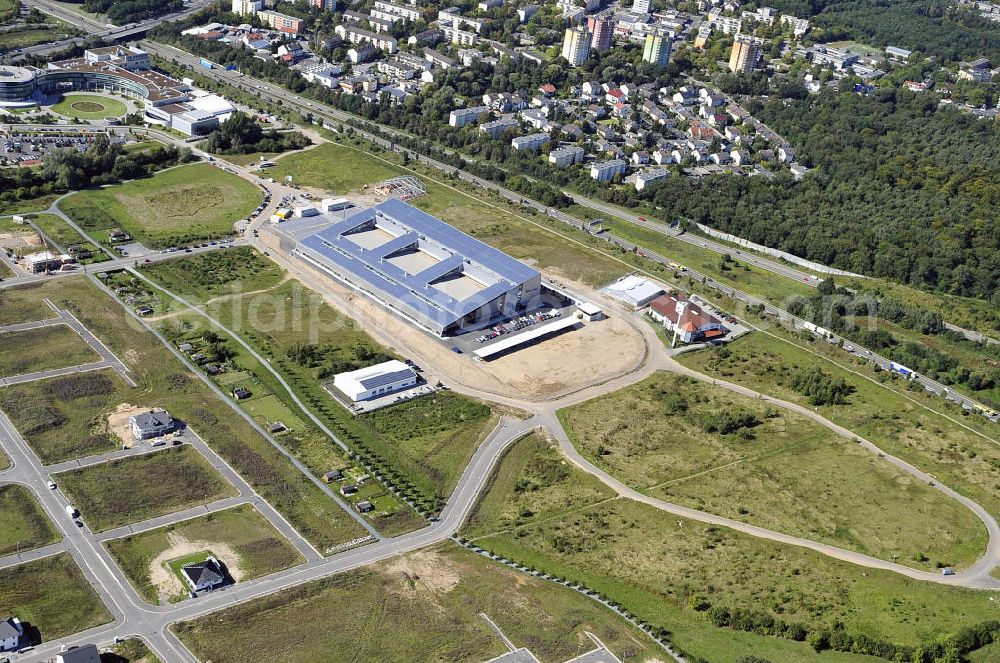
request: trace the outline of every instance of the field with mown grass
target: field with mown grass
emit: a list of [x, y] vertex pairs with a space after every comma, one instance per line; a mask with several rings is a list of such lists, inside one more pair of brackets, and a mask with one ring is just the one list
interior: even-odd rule
[[859, 360], [854, 363], [847, 354], [823, 343], [810, 343], [769, 334], [755, 333], [728, 345], [725, 351], [699, 352], [683, 355], [678, 360], [695, 370], [793, 402], [808, 405], [808, 398], [790, 385], [793, 374], [803, 370], [821, 370], [853, 388], [845, 405], [813, 405], [823, 416], [871, 441], [887, 452], [897, 456], [931, 474], [943, 483], [975, 500], [996, 517], [1000, 517], [1000, 452], [998, 448], [996, 425], [979, 417], [964, 415], [961, 409], [921, 389], [910, 391], [906, 382], [885, 371], [873, 372], [871, 365]]
[[60, 202], [60, 209], [72, 218], [85, 230], [92, 233], [121, 228], [148, 248], [162, 248], [218, 238], [232, 234], [234, 222], [249, 215], [262, 200], [262, 192], [252, 184], [211, 164], [201, 163], [172, 168], [146, 178], [104, 188], [87, 190], [72, 195]]
[[60, 554], [27, 563], [0, 569], [0, 614], [17, 616], [26, 626], [27, 634], [32, 642], [46, 642], [113, 621], [112, 616], [68, 553]]
[[460, 534], [485, 549], [512, 560], [579, 583], [615, 602], [655, 628], [667, 629], [671, 641], [687, 653], [715, 662], [734, 663], [741, 654], [753, 654], [775, 663], [873, 663], [881, 659], [839, 652], [817, 653], [805, 642], [714, 626], [709, 620], [707, 607], [743, 610], [801, 626], [808, 631], [830, 628], [839, 621], [847, 633], [915, 645], [996, 616], [996, 607], [985, 593], [947, 588], [845, 563], [803, 549], [782, 545], [682, 518], [610, 494], [590, 476], [565, 463], [555, 448], [529, 436], [515, 445], [500, 464], [487, 493]]
[[237, 495], [237, 491], [224, 479], [193, 446], [183, 445], [145, 454], [127, 457], [60, 473], [54, 476], [54, 480], [93, 531], [102, 531], [127, 524], [140, 522], [187, 508]]

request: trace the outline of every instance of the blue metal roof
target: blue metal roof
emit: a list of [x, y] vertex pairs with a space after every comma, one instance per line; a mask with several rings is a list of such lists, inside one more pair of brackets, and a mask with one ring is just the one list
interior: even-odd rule
[[[321, 262], [330, 263], [346, 275], [358, 279], [390, 297], [419, 317], [445, 327], [528, 280], [539, 277], [538, 271], [466, 234], [431, 215], [396, 199], [390, 199], [372, 208], [362, 210], [300, 241], [299, 250]], [[466, 265], [489, 273], [494, 281], [472, 296], [460, 301], [432, 284], [455, 270], [464, 270]], [[442, 261], [412, 275], [385, 259], [399, 251], [418, 246], [425, 240], [437, 245], [452, 255], [438, 256]], [[403, 227], [405, 232], [374, 248], [362, 248], [349, 239], [348, 233], [373, 220], [378, 224], [379, 213]]]
[[359, 380], [360, 385], [367, 390], [376, 389], [383, 386], [391, 384], [400, 380], [412, 378], [414, 374], [411, 369], [407, 369], [388, 373], [376, 375], [369, 378], [364, 378]]

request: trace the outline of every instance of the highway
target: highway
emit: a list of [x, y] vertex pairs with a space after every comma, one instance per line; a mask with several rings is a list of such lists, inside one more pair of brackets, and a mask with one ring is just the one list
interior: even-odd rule
[[211, 5], [211, 0], [194, 0], [189, 7], [137, 23], [119, 27], [112, 27], [81, 12], [76, 12], [47, 0], [22, 0], [26, 5], [86, 31], [87, 35], [7, 51], [2, 55], [6, 60], [28, 55], [40, 55], [61, 50], [73, 44], [81, 45], [89, 38], [98, 37], [108, 42], [125, 40], [142, 35], [150, 29], [163, 22], [181, 20]]

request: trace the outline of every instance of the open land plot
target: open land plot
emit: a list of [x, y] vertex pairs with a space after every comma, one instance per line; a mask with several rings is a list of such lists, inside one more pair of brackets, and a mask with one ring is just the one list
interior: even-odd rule
[[28, 488], [19, 484], [0, 485], [0, 532], [4, 533], [0, 541], [0, 556], [25, 551], [55, 542], [60, 538], [53, 525], [43, 511], [37, 500]]
[[68, 32], [76, 32], [74, 31], [46, 29], [37, 29], [9, 30], [0, 32], [0, 49], [7, 50], [29, 47], [39, 44], [57, 41]]
[[61, 473], [54, 479], [81, 514], [93, 531], [101, 531], [163, 515], [189, 507], [236, 495], [237, 491], [218, 474], [198, 451], [188, 444], [152, 453], [122, 458]]
[[91, 94], [66, 94], [59, 102], [52, 106], [51, 110], [55, 113], [69, 117], [87, 120], [99, 120], [114, 117], [120, 117], [126, 114], [128, 108], [122, 101], [105, 95]]
[[99, 361], [101, 357], [94, 351], [84, 339], [68, 326], [58, 325], [14, 332], [0, 333], [0, 375], [11, 376]]
[[171, 561], [198, 551], [211, 550], [215, 557], [226, 566], [230, 576], [238, 582], [266, 575], [301, 563], [305, 560], [292, 545], [251, 505], [242, 505], [237, 507], [132, 536], [105, 542], [106, 546], [143, 598], [154, 604], [160, 599], [177, 600], [187, 597], [187, 589], [169, 570], [168, 565]]
[[[612, 281], [629, 270], [629, 265], [588, 250], [586, 246], [567, 241], [558, 234], [534, 225], [527, 220], [514, 215], [498, 203], [488, 204], [481, 198], [441, 184], [439, 170], [419, 174], [429, 192], [410, 203], [442, 219], [476, 238], [536, 267], [572, 280], [580, 281], [596, 286]], [[390, 177], [414, 174], [393, 163], [382, 162], [379, 158], [391, 160], [396, 156], [386, 152], [378, 152], [376, 156], [344, 144], [328, 143], [302, 153], [290, 155], [277, 161], [275, 167], [268, 172], [276, 178], [291, 175], [297, 184], [340, 193], [360, 191], [365, 184], [371, 186]]]
[[[356, 663], [404, 660], [477, 663], [506, 652], [504, 646], [477, 613], [486, 612], [516, 645], [529, 647], [544, 663], [563, 661], [594, 647], [583, 631], [593, 632], [626, 661], [660, 661], [665, 654], [646, 637], [591, 600], [568, 589], [521, 574], [447, 542], [370, 567], [349, 572], [250, 602], [176, 627], [178, 635], [199, 659], [219, 662], [281, 660], [291, 663], [315, 660], [316, 651], [348, 651]], [[347, 605], [350, 609], [330, 609]]]
[[755, 333], [728, 345], [725, 351], [691, 353], [678, 358], [682, 363], [696, 370], [793, 402], [809, 405], [808, 397], [791, 386], [793, 377], [803, 371], [823, 371], [836, 380], [842, 380], [853, 389], [845, 405], [814, 405], [820, 414], [868, 439], [883, 449], [935, 476], [938, 480], [975, 500], [995, 516], [1000, 516], [1000, 451], [997, 447], [995, 425], [977, 417], [962, 417], [960, 408], [949, 414], [941, 397], [905, 391], [907, 383], [884, 371], [873, 373], [869, 364], [852, 365], [843, 352], [818, 342], [804, 344], [770, 334]]
[[202, 302], [221, 296], [253, 292], [273, 287], [282, 281], [284, 273], [275, 263], [263, 257], [250, 247], [242, 246], [222, 251], [213, 251], [188, 257], [183, 260], [161, 262], [144, 267], [143, 271], [151, 278], [170, 290], [190, 296]]
[[638, 384], [559, 412], [580, 452], [607, 471], [650, 495], [697, 509], [930, 570], [936, 564], [964, 566], [976, 561], [986, 547], [986, 531], [977, 517], [964, 506], [857, 445], [801, 415], [685, 377], [660, 372]]
[[[802, 626], [807, 632], [825, 630], [840, 621], [848, 634], [860, 634], [913, 646], [997, 615], [987, 593], [947, 588], [840, 562], [810, 551], [766, 541], [721, 528], [679, 518], [648, 506], [619, 498], [607, 500], [603, 489], [591, 492], [590, 505], [569, 499], [575, 483], [585, 484], [593, 478], [571, 465], [562, 466], [566, 472], [536, 472], [529, 478], [532, 485], [518, 489], [524, 478], [519, 467], [555, 466], [554, 452], [526, 437], [503, 460], [463, 536], [476, 534], [475, 544], [511, 560], [577, 582], [618, 603], [652, 627], [669, 630], [671, 640], [683, 650], [706, 660], [734, 663], [740, 654], [752, 654], [776, 663], [862, 662], [880, 659], [829, 651], [818, 654], [807, 643], [713, 626], [708, 608], [740, 609]], [[511, 514], [502, 504], [508, 494], [516, 497], [520, 511], [514, 528], [509, 530]], [[553, 512], [561, 500], [565, 506], [563, 513]], [[493, 529], [497, 534], [476, 535]]]
[[[321, 384], [336, 374], [390, 359], [393, 355], [374, 341], [354, 320], [332, 309], [319, 295], [305, 288], [297, 281], [289, 281], [261, 294], [216, 303], [207, 307], [212, 317], [241, 336], [262, 355], [273, 357], [272, 365], [284, 375], [317, 416], [350, 446], [414, 487], [415, 495], [433, 511], [450, 491], [473, 451], [490, 427], [490, 407], [456, 394], [435, 394], [356, 418], [329, 397]], [[344, 464], [342, 451], [324, 436], [309, 435], [305, 439], [282, 441], [317, 475]], [[285, 391], [262, 371], [256, 373], [272, 393], [281, 396]], [[185, 295], [184, 284], [178, 281], [179, 295]], [[176, 328], [179, 321], [171, 319], [170, 324]], [[254, 407], [251, 400], [244, 407]]]
[[136, 396], [114, 370], [108, 369], [19, 384], [0, 389], [0, 406], [43, 463], [49, 464], [115, 450], [124, 442], [108, 428], [108, 415], [119, 405]]
[[63, 553], [57, 555], [0, 570], [0, 614], [18, 616], [21, 621], [28, 624], [27, 632], [32, 642], [43, 642], [88, 629], [112, 621], [111, 615], [69, 554]]
[[318, 487], [303, 478], [302, 474], [245, 420], [195, 376], [164, 347], [157, 338], [140, 327], [110, 296], [84, 278], [66, 277], [30, 290], [37, 298], [50, 297], [59, 307], [68, 309], [103, 342], [125, 362], [139, 387], [129, 392], [129, 403], [164, 407], [175, 417], [188, 423], [202, 434], [206, 442], [230, 464], [261, 496], [278, 509], [305, 538], [322, 551], [365, 535], [365, 531], [333, 500]]
[[[0, 214], [6, 215], [11, 214], [16, 214], [35, 213], [42, 212], [49, 208], [58, 196], [54, 193], [33, 198], [18, 200], [0, 200]], [[0, 219], [0, 224], [4, 221]]]
[[43, 301], [43, 296], [37, 296], [37, 290], [43, 284], [32, 284], [30, 285], [0, 290], [0, 325], [9, 325], [55, 318], [57, 314]]
[[74, 194], [60, 203], [61, 209], [88, 231], [103, 231], [120, 227], [148, 247], [161, 248], [231, 235], [234, 222], [249, 215], [263, 198], [260, 190], [250, 183], [210, 164], [193, 164], [169, 169], [146, 178], [102, 189], [87, 190]]
[[145, 641], [137, 637], [133, 637], [114, 644], [107, 648], [105, 655], [108, 659], [108, 663], [161, 663], [158, 657], [150, 651]]
[[506, 453], [463, 528], [461, 534], [469, 539], [515, 528], [529, 522], [563, 514], [606, 500], [614, 499], [617, 495], [596, 477], [580, 472], [574, 472], [555, 444], [539, 433], [531, 433], [514, 444]]

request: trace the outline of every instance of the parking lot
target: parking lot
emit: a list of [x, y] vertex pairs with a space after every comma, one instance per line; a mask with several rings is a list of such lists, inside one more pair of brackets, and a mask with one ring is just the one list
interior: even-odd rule
[[97, 135], [108, 135], [113, 144], [124, 144], [129, 142], [127, 135], [114, 132], [102, 133], [92, 133], [84, 135], [50, 135], [35, 133], [13, 133], [4, 134], [0, 143], [0, 165], [33, 165], [48, 154], [58, 149], [74, 149], [79, 152], [85, 151], [94, 140]]
[[457, 336], [446, 337], [440, 340], [456, 352], [465, 354], [512, 336], [529, 331], [537, 325], [546, 323], [575, 313], [577, 308], [576, 302], [561, 298], [551, 291], [545, 289], [546, 302], [543, 306], [534, 310], [494, 324], [481, 330], [468, 332]]

